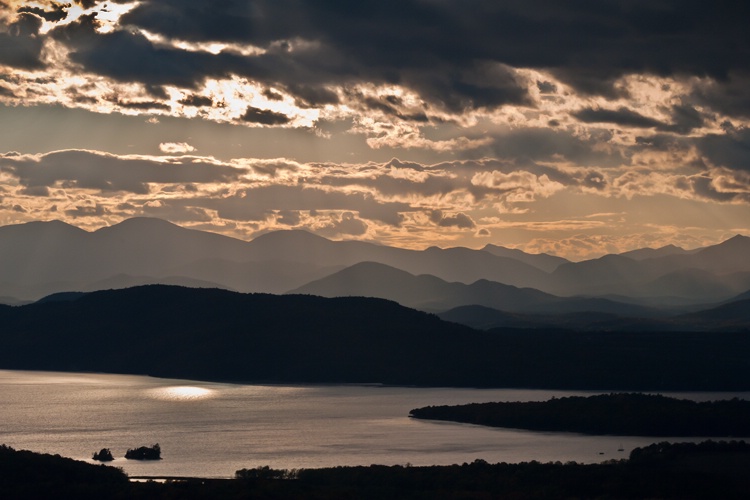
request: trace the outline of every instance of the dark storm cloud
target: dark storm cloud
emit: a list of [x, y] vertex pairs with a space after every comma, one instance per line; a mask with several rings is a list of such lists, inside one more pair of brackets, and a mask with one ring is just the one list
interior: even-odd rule
[[42, 23], [41, 19], [32, 14], [21, 13], [16, 21], [7, 26], [0, 25], [0, 65], [6, 65], [17, 68], [30, 70], [44, 67], [41, 56], [43, 40], [39, 33]]
[[192, 94], [187, 96], [178, 102], [186, 106], [202, 107], [207, 106], [212, 106], [213, 102], [211, 98]]
[[[511, 69], [490, 60], [472, 59], [459, 63], [442, 61], [443, 53], [405, 51], [413, 45], [404, 33], [398, 43], [406, 44], [395, 52], [380, 53], [387, 47], [374, 48], [372, 43], [395, 44], [387, 39], [351, 40], [331, 38], [332, 33], [319, 32], [318, 25], [310, 32], [274, 4], [271, 9], [280, 17], [272, 22], [265, 16], [260, 31], [266, 30], [265, 22], [271, 25], [285, 20], [290, 23], [274, 34], [274, 38], [254, 40], [256, 20], [242, 26], [241, 35], [229, 36], [234, 30], [229, 29], [226, 34], [205, 39], [220, 40], [239, 37], [242, 42], [261, 43], [268, 49], [261, 55], [245, 56], [229, 51], [213, 54], [156, 46], [141, 34], [126, 29], [102, 34], [96, 31], [97, 23], [93, 14], [54, 30], [52, 35], [72, 48], [70, 58], [89, 70], [121, 81], [138, 82], [150, 85], [171, 84], [193, 89], [207, 77], [222, 77], [235, 74], [282, 87], [296, 97], [301, 104], [311, 106], [338, 102], [338, 96], [326, 86], [356, 82], [398, 83], [416, 90], [427, 100], [456, 111], [471, 107], [492, 107], [508, 103], [529, 103], [526, 91]], [[230, 27], [237, 22], [235, 11], [216, 9], [211, 5], [206, 19], [192, 18], [201, 15], [202, 8], [193, 8], [189, 2], [172, 5], [168, 3], [143, 3], [144, 10], [155, 13], [178, 12], [177, 19], [191, 18], [192, 22], [185, 24], [198, 30], [192, 36], [182, 31], [159, 25], [167, 19], [173, 24], [174, 18], [167, 15], [155, 24], [138, 15], [124, 17], [122, 22], [136, 24], [156, 32], [191, 40], [214, 32], [208, 20], [217, 18]], [[292, 42], [272, 43], [287, 38], [281, 34], [288, 31], [289, 38], [308, 38], [318, 43], [314, 48], [296, 48]], [[368, 19], [359, 19], [369, 25], [368, 32], [375, 29]], [[248, 8], [235, 5], [241, 13]], [[329, 30], [335, 27], [327, 22]]]
[[39, 17], [52, 22], [61, 21], [67, 17], [67, 6], [62, 4], [56, 4], [51, 6], [51, 10], [47, 11], [38, 7], [30, 7], [26, 6], [22, 7], [17, 10], [18, 13], [28, 13], [37, 15]]
[[401, 104], [401, 99], [396, 96], [388, 96], [383, 98], [369, 97], [360, 95], [361, 103], [365, 108], [370, 110], [379, 111], [387, 115], [398, 118], [405, 121], [420, 122], [427, 122], [430, 121], [424, 111], [411, 112], [408, 110], [398, 109]]
[[536, 83], [537, 87], [542, 94], [553, 94], [557, 92], [557, 86], [553, 83], [545, 81], [537, 81]]
[[173, 84], [192, 89], [207, 76], [222, 76], [228, 73], [227, 69], [221, 68], [212, 54], [191, 52], [183, 50], [156, 47], [144, 35], [134, 32], [121, 30], [103, 34], [96, 32], [98, 25], [94, 15], [82, 16], [80, 20], [52, 30], [52, 36], [72, 48], [70, 59], [82, 65], [88, 70], [120, 81], [139, 82], [149, 85]]
[[622, 107], [615, 110], [596, 108], [585, 108], [573, 113], [574, 117], [585, 123], [608, 123], [626, 127], [645, 128], [652, 128], [661, 131], [685, 134], [702, 125], [704, 121], [700, 113], [693, 107], [689, 105], [676, 105], [671, 108], [672, 122], [668, 123], [642, 115], [630, 109]]
[[462, 229], [472, 229], [476, 227], [475, 222], [467, 215], [461, 212], [451, 215], [446, 215], [440, 210], [431, 210], [428, 214], [431, 221], [440, 227], [456, 227]]
[[667, 130], [682, 134], [690, 133], [693, 129], [701, 127], [704, 123], [704, 118], [693, 106], [687, 105], [675, 105], [672, 109], [672, 124], [666, 126]]
[[[583, 92], [614, 96], [619, 93], [611, 83], [623, 73], [644, 72], [660, 75], [690, 74], [725, 79], [731, 72], [750, 67], [750, 57], [746, 24], [750, 8], [746, 2], [707, 2], [700, 0], [582, 0], [570, 3], [553, 0], [505, 1], [468, 0], [464, 1], [384, 0], [339, 1], [259, 0], [254, 2], [227, 0], [218, 4], [197, 0], [146, 0], [124, 16], [123, 22], [174, 38], [195, 41], [216, 41], [248, 43], [267, 48], [274, 42], [301, 39], [317, 41], [331, 50], [316, 54], [316, 63], [328, 82], [363, 79], [373, 81], [401, 83], [450, 108], [462, 106], [492, 106], [526, 99], [524, 91], [510, 79], [493, 86], [478, 83], [486, 78], [487, 62], [513, 66], [551, 69], [560, 78]], [[275, 80], [301, 84], [303, 80], [276, 73]], [[297, 58], [292, 50], [287, 56], [300, 66], [312, 63], [308, 58]]]
[[198, 161], [193, 162], [189, 157], [183, 157], [179, 163], [161, 163], [146, 159], [124, 158], [77, 150], [69, 150], [50, 153], [37, 158], [24, 156], [0, 157], [0, 171], [15, 176], [25, 188], [52, 187], [58, 182], [65, 186], [88, 189], [95, 189], [105, 192], [124, 191], [141, 194], [149, 193], [147, 183], [170, 183], [193, 182], [207, 183], [218, 182], [230, 182], [238, 179], [244, 171], [225, 166], [218, 166]]
[[242, 115], [241, 120], [246, 122], [267, 125], [282, 125], [290, 122], [291, 120], [287, 115], [269, 110], [261, 109], [249, 106], [244, 114]]
[[706, 81], [698, 83], [695, 87], [691, 96], [697, 103], [731, 117], [750, 118], [750, 93], [748, 89], [750, 85], [750, 71], [732, 73], [727, 79], [716, 81]]
[[585, 108], [572, 114], [579, 120], [585, 123], [608, 123], [620, 125], [627, 127], [655, 128], [663, 125], [663, 123], [655, 119], [649, 118], [627, 108], [621, 107], [616, 110]]
[[128, 101], [116, 100], [117, 105], [123, 108], [128, 109], [145, 110], [145, 111], [154, 109], [169, 110], [171, 109], [169, 105], [160, 102], [154, 101]]
[[337, 104], [340, 102], [337, 94], [329, 89], [321, 86], [313, 86], [295, 83], [295, 84], [286, 84], [285, 89], [296, 98], [297, 104], [301, 107], [313, 107], [331, 104]]
[[710, 134], [698, 140], [697, 143], [700, 153], [715, 165], [726, 167], [735, 170], [739, 170], [750, 172], [750, 129], [733, 129], [729, 128], [725, 134]]

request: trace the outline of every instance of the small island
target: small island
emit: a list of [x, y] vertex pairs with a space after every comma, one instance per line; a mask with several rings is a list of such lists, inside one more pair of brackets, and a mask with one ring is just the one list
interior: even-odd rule
[[103, 462], [109, 462], [115, 460], [109, 448], [102, 448], [99, 452], [95, 452], [92, 457], [92, 460]]
[[572, 432], [599, 435], [643, 436], [720, 437], [750, 436], [750, 401], [737, 399], [703, 402], [639, 393], [615, 393], [586, 397], [579, 396], [556, 398], [543, 402], [508, 402], [478, 403], [454, 406], [431, 406], [412, 410], [409, 416], [414, 418], [451, 421], [497, 427], [515, 428], [539, 431]]
[[161, 449], [158, 443], [150, 447], [143, 446], [136, 449], [128, 449], [125, 455], [125, 459], [140, 460], [161, 460]]

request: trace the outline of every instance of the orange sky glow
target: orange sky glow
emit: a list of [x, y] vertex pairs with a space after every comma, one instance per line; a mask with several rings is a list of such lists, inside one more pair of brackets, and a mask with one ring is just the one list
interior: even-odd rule
[[90, 230], [137, 216], [159, 217], [181, 225], [248, 239], [276, 229], [305, 229], [332, 239], [357, 239], [411, 248], [499, 245], [578, 260], [645, 247], [674, 244], [689, 249], [716, 243], [736, 234], [750, 234], [750, 44], [742, 20], [748, 7], [721, 7], [699, 2], [604, 1], [588, 7], [549, 1], [518, 2], [414, 0], [347, 3], [257, 0], [215, 3], [187, 0], [32, 2], [0, 0], [0, 225], [56, 219]]

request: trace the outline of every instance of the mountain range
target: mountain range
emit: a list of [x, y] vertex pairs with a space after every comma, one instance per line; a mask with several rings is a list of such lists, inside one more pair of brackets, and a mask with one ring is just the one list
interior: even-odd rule
[[[646, 248], [575, 263], [557, 256], [527, 253], [490, 244], [481, 249], [431, 247], [424, 250], [412, 250], [359, 241], [333, 241], [298, 229], [265, 233], [249, 242], [200, 230], [187, 229], [159, 219], [133, 218], [112, 226], [89, 232], [59, 221], [37, 222], [0, 227], [0, 303], [24, 304], [58, 292], [115, 289], [147, 284], [169, 284], [200, 288], [221, 288], [240, 292], [299, 293], [327, 296], [369, 296], [394, 300], [409, 307], [440, 313], [459, 307], [479, 306], [508, 314], [534, 316], [587, 315], [612, 315], [617, 318], [664, 318], [706, 310], [741, 298], [750, 288], [750, 238], [738, 235], [717, 245], [691, 250], [670, 246], [654, 249]], [[563, 316], [548, 321], [564, 321]]]

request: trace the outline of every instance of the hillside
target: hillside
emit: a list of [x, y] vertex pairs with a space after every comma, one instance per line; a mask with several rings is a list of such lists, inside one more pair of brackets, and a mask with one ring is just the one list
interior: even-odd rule
[[406, 385], [656, 390], [750, 390], [750, 339], [746, 334], [676, 333], [581, 333], [553, 330], [502, 330], [478, 331], [380, 299], [350, 297], [333, 299], [295, 295], [243, 294], [214, 289], [194, 289], [154, 285], [121, 290], [101, 291], [17, 307], [0, 307], [1, 341], [0, 368], [145, 374], [163, 377], [237, 381], [375, 383]]

